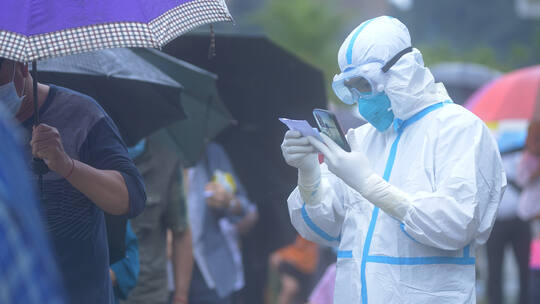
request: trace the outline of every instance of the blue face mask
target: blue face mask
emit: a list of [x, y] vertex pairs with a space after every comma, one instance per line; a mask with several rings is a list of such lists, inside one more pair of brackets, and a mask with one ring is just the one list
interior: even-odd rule
[[136, 145], [132, 147], [128, 147], [128, 152], [131, 159], [133, 160], [140, 156], [144, 152], [146, 145], [146, 141], [145, 139], [141, 139]]
[[391, 103], [386, 93], [382, 92], [381, 93], [368, 97], [360, 97], [357, 99], [359, 112], [362, 116], [365, 119], [379, 131], [382, 132], [386, 130], [392, 123], [394, 119], [394, 115], [391, 109]]
[[[1, 86], [0, 87], [0, 102], [2, 105], [8, 112], [14, 118], [21, 105], [24, 98], [24, 95], [20, 97], [17, 93], [16, 88], [14, 83], [15, 69], [14, 67], [12, 81]], [[24, 86], [23, 88], [23, 95], [24, 93]]]

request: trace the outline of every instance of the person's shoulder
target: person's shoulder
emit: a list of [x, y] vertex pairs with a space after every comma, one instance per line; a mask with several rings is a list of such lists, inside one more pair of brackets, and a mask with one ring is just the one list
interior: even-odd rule
[[439, 123], [443, 129], [451, 128], [455, 130], [456, 128], [462, 130], [472, 129], [481, 130], [488, 130], [488, 129], [484, 122], [477, 116], [462, 106], [454, 103], [450, 103], [445, 105], [442, 110], [437, 112], [436, 119]]
[[[97, 120], [106, 116], [107, 115], [105, 112], [95, 99], [87, 95], [64, 87], [50, 85], [51, 89], [55, 90], [55, 104], [62, 107], [65, 111], [69, 111], [73, 113], [83, 113], [87, 117], [92, 117]], [[74, 117], [78, 117], [80, 115], [74, 115]]]
[[455, 141], [456, 137], [466, 139], [471, 144], [462, 148], [475, 147], [487, 151], [496, 152], [495, 154], [499, 154], [497, 143], [492, 132], [484, 122], [476, 115], [460, 105], [454, 104], [445, 105], [445, 110], [440, 112], [437, 116], [437, 123], [430, 126], [430, 132], [437, 132], [436, 138], [453, 138]]

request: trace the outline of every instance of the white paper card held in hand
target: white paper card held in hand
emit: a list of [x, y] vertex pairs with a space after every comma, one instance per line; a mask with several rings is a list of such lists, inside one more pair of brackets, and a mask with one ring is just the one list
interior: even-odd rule
[[295, 120], [284, 118], [279, 118], [280, 121], [286, 125], [291, 130], [295, 131], [299, 131], [304, 137], [311, 136], [320, 140], [322, 140], [317, 129], [312, 127], [311, 126], [306, 120]]

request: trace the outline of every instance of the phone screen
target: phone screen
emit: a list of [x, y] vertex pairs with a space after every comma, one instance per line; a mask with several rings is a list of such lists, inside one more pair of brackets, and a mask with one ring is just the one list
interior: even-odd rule
[[346, 151], [349, 152], [351, 151], [349, 144], [348, 144], [340, 126], [334, 114], [328, 111], [319, 109], [314, 109], [313, 114], [319, 127], [320, 131], [329, 137], [337, 144]]

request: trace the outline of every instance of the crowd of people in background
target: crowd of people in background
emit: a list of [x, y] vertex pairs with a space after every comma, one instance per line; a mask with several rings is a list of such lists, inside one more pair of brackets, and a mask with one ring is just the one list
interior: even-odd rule
[[507, 178], [507, 189], [499, 207], [498, 214], [492, 233], [485, 247], [488, 262], [487, 291], [488, 303], [506, 303], [510, 295], [504, 294], [503, 279], [504, 258], [508, 258], [508, 246], [511, 246], [518, 272], [519, 285], [518, 283], [517, 303], [536, 303], [540, 297], [538, 287], [540, 283], [538, 275], [540, 267], [540, 232], [539, 228], [540, 210], [539, 198], [540, 176], [540, 121], [533, 121], [529, 124], [525, 146], [502, 152], [502, 159]]
[[[49, 303], [242, 303], [240, 292], [245, 284], [240, 238], [252, 229], [258, 218], [257, 207], [249, 198], [224, 149], [218, 143], [209, 143], [194, 168], [184, 168], [180, 156], [163, 145], [158, 138], [150, 136], [127, 150], [114, 123], [93, 99], [85, 95], [54, 85], [38, 85], [41, 125], [32, 127], [32, 79], [25, 64], [1, 59], [0, 68], [2, 134], [5, 141], [2, 156], [0, 197], [2, 219], [3, 252], [11, 255], [2, 257], [2, 284], [0, 296], [1, 303], [14, 303], [15, 299], [26, 299], [19, 303], [41, 303], [45, 299]], [[298, 291], [296, 286], [302, 285], [317, 266], [317, 246], [300, 238], [290, 248], [279, 251], [283, 257], [276, 265], [283, 281], [282, 303], [292, 303]], [[108, 246], [106, 214], [114, 215], [125, 225], [123, 258], [115, 259]], [[42, 158], [50, 171], [42, 173], [43, 184], [39, 188], [38, 174], [27, 173], [27, 167], [32, 158]], [[27, 275], [43, 278], [38, 281], [26, 279], [20, 269], [26, 269]], [[35, 246], [40, 247], [40, 254], [36, 254]], [[309, 261], [304, 259], [308, 248]]]
[[[116, 125], [95, 100], [85, 95], [54, 85], [39, 84], [35, 92], [27, 65], [0, 58], [0, 137], [3, 141], [0, 160], [0, 250], [0, 303], [68, 303], [247, 304], [242, 292], [246, 285], [244, 261], [242, 255], [242, 238], [254, 228], [259, 218], [257, 204], [251, 200], [225, 149], [216, 142], [209, 142], [194, 166], [186, 169], [181, 155], [163, 143], [158, 136], [150, 135], [132, 147], [126, 147]], [[320, 185], [325, 184], [317, 173], [318, 182], [307, 183], [311, 191], [299, 187], [290, 198], [290, 214], [299, 232], [293, 242], [263, 257], [269, 268], [265, 298], [266, 304], [332, 304], [336, 282], [336, 262], [337, 258], [352, 259], [354, 250], [339, 250], [343, 228], [337, 224], [348, 225], [349, 234], [357, 237], [353, 218], [345, 222], [345, 215], [336, 213], [332, 221], [327, 220], [325, 211], [318, 208], [322, 195], [315, 197]], [[540, 120], [529, 124], [527, 140], [524, 147], [502, 153], [502, 164], [507, 177], [506, 192], [499, 207], [493, 230], [485, 248], [488, 260], [488, 299], [491, 304], [504, 303], [502, 266], [507, 246], [512, 245], [519, 272], [519, 304], [534, 303], [540, 298], [540, 144]], [[456, 245], [449, 236], [442, 236], [425, 224], [424, 229], [434, 237], [423, 240], [445, 254], [455, 249], [468, 260], [471, 239], [461, 240], [462, 234], [454, 234]], [[288, 132], [285, 138], [290, 147], [307, 147], [311, 163], [319, 170], [314, 145], [326, 152], [327, 164], [335, 157], [331, 142], [302, 141], [301, 135]], [[416, 206], [408, 201], [409, 197], [378, 177], [390, 194], [383, 199], [400, 197], [408, 206], [382, 205], [380, 210], [406, 221], [406, 213]], [[122, 225], [120, 258], [112, 251], [107, 231], [109, 215]], [[446, 100], [442, 100], [411, 123], [401, 120], [398, 132], [443, 106], [451, 107], [461, 115], [470, 119], [469, 113]], [[493, 210], [503, 180], [494, 169], [497, 184], [489, 191], [478, 191]], [[404, 56], [419, 58], [409, 43], [385, 61], [395, 64]], [[457, 220], [455, 227], [469, 229], [460, 219], [458, 207], [439, 212], [448, 216], [442, 222]], [[309, 212], [320, 212], [319, 220], [337, 233], [326, 233], [309, 218]], [[400, 237], [409, 241], [415, 230], [420, 238], [425, 235], [402, 223]], [[37, 94], [41, 124], [33, 126], [33, 94]], [[38, 163], [40, 158], [47, 167], [47, 171], [27, 173], [29, 164]], [[359, 286], [349, 287], [348, 277], [341, 277], [341, 290], [361, 293]], [[330, 247], [323, 247], [302, 237], [311, 234], [312, 239], [322, 238]], [[448, 95], [443, 87], [430, 83], [434, 95]], [[309, 171], [291, 154], [287, 160], [293, 166]], [[355, 199], [377, 195], [357, 192], [345, 194]], [[448, 207], [458, 195], [448, 194], [442, 205]], [[323, 179], [333, 176], [324, 164]], [[488, 156], [498, 160], [495, 149], [490, 149]], [[379, 187], [358, 187], [366, 193]], [[382, 130], [395, 123], [392, 116]], [[349, 168], [341, 168], [342, 175], [347, 177]], [[487, 239], [485, 232], [470, 232]], [[397, 21], [384, 17], [381, 24]], [[306, 207], [306, 196], [315, 201]], [[339, 181], [339, 189], [351, 190]], [[360, 277], [350, 270], [351, 278]], [[353, 130], [348, 139], [356, 139]], [[373, 177], [373, 172], [367, 172], [365, 177]], [[476, 159], [471, 159], [472, 164], [481, 163]], [[455, 256], [437, 256], [450, 259]]]

